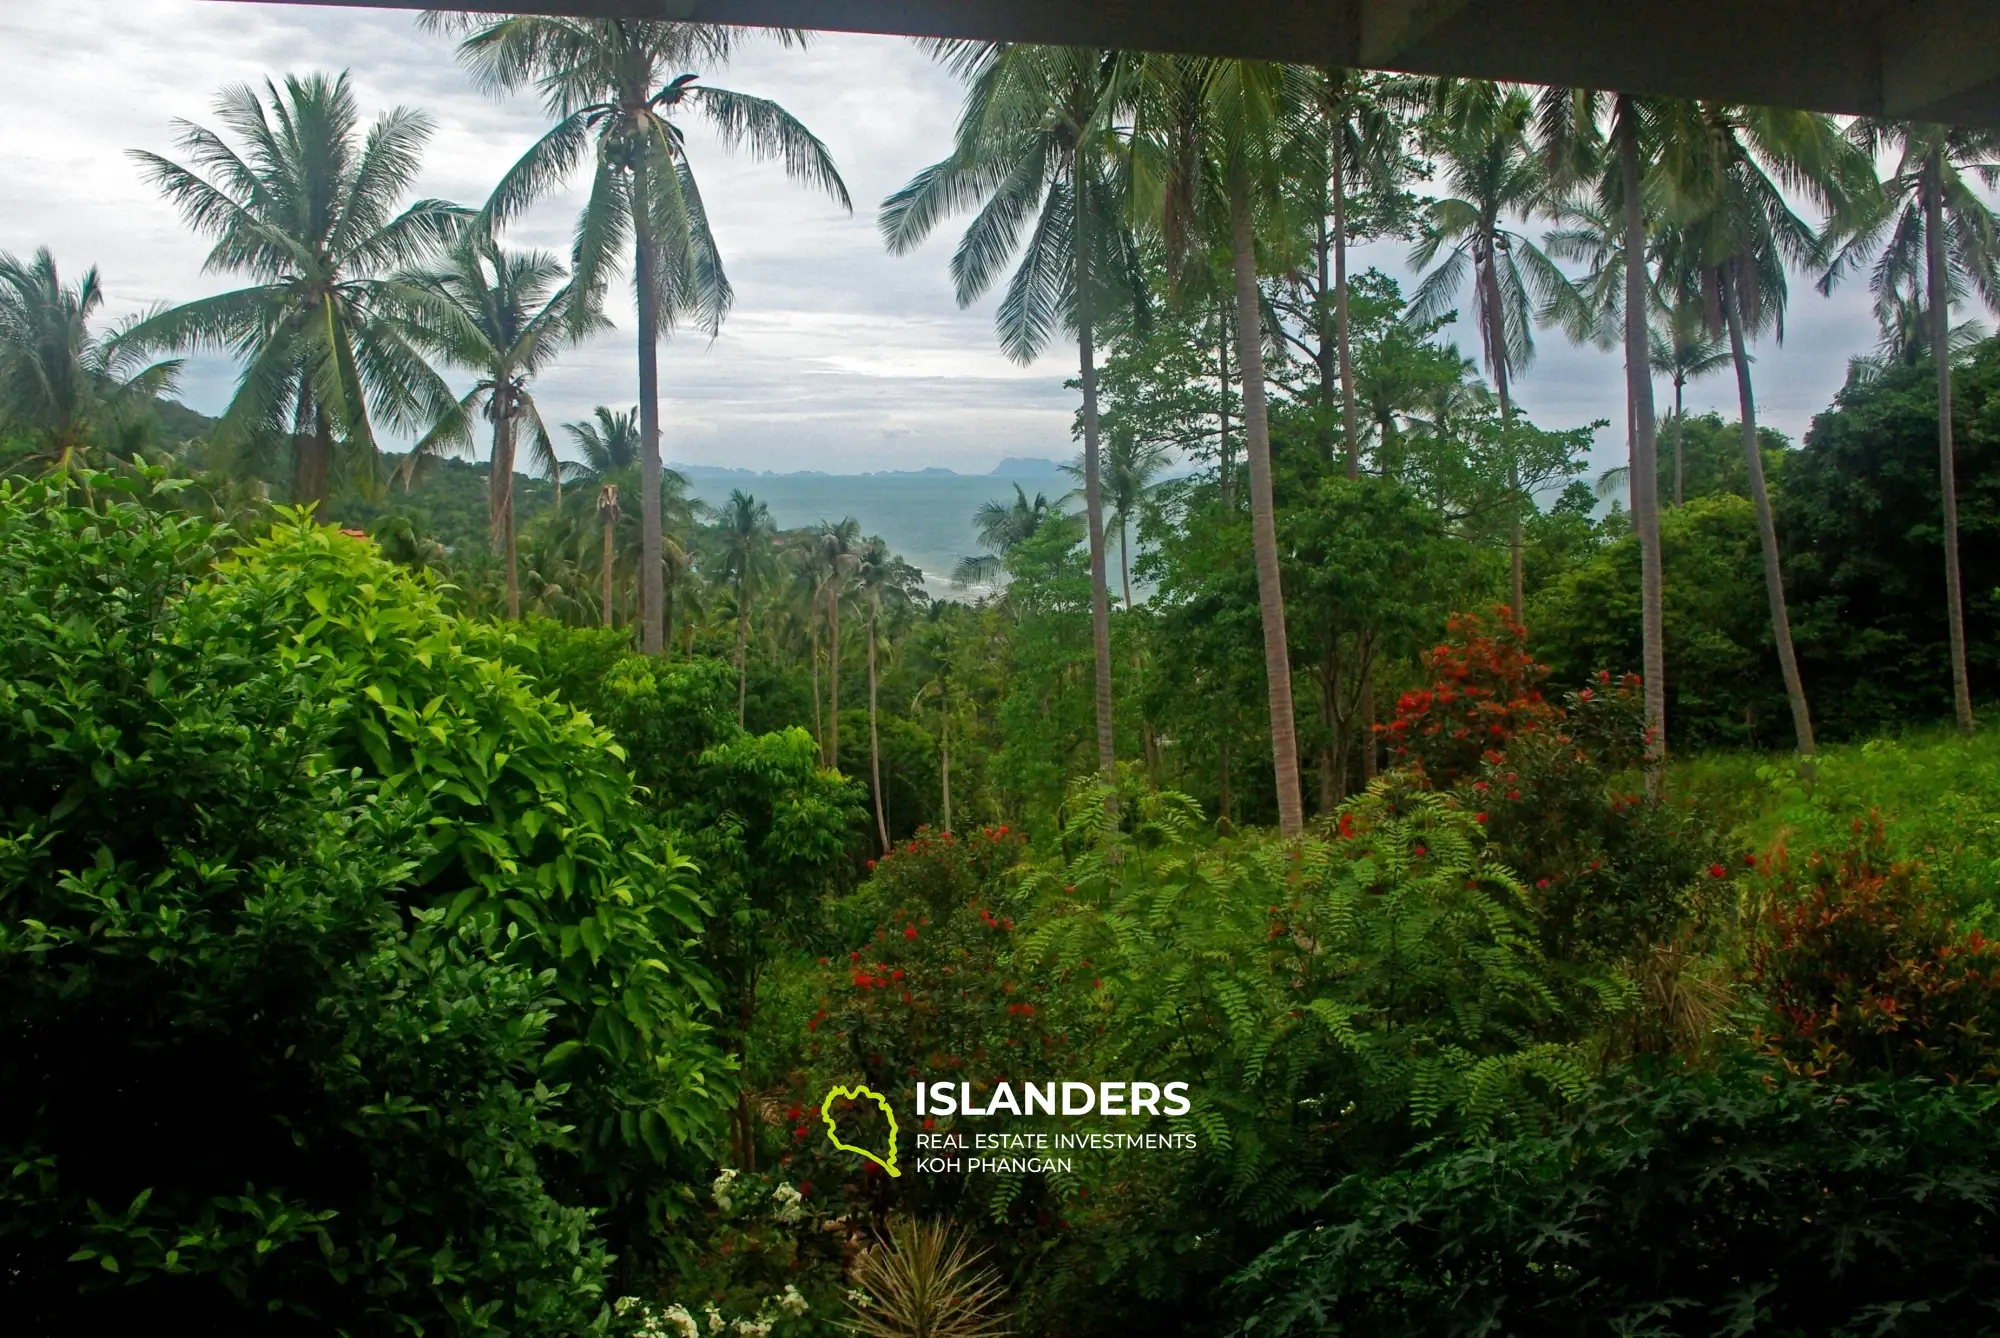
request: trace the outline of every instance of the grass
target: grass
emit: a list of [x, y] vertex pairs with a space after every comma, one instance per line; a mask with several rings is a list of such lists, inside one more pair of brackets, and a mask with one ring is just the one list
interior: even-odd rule
[[1791, 754], [1720, 753], [1691, 757], [1672, 766], [1673, 787], [1716, 812], [1743, 846], [1759, 851], [1840, 849], [1852, 840], [1856, 825], [1879, 815], [1894, 854], [1923, 863], [1939, 897], [1967, 925], [1990, 929], [2000, 924], [2000, 719], [1989, 719], [1969, 741], [1949, 729], [1931, 728], [1827, 748], [1817, 758], [1809, 780]]

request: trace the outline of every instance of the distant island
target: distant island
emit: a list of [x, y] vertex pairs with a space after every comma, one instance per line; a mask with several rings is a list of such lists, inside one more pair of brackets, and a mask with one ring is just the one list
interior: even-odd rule
[[820, 470], [779, 471], [669, 462], [668, 466], [686, 478], [769, 479], [774, 478], [889, 477], [1046, 477], [1060, 473], [1063, 468], [1056, 462], [1042, 457], [1007, 457], [984, 475], [964, 475], [950, 468], [935, 466], [912, 470], [862, 471], [854, 474], [838, 475]]

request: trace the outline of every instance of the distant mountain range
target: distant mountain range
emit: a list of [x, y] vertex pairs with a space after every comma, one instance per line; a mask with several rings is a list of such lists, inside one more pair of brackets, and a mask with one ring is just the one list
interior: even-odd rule
[[669, 467], [690, 479], [704, 478], [751, 479], [817, 477], [888, 477], [911, 478], [938, 477], [1047, 477], [1061, 472], [1061, 466], [1055, 461], [1037, 457], [1007, 457], [985, 475], [966, 475], [949, 468], [935, 466], [914, 470], [863, 471], [857, 474], [840, 475], [820, 470], [776, 471], [671, 462]]

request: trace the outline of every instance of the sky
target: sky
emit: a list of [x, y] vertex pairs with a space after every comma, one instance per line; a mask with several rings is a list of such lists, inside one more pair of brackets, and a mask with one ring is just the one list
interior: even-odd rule
[[[994, 297], [959, 310], [946, 269], [956, 230], [948, 224], [913, 256], [888, 256], [875, 230], [875, 207], [914, 173], [947, 153], [961, 90], [950, 76], [902, 39], [826, 34], [800, 51], [753, 39], [727, 69], [698, 71], [708, 82], [777, 99], [828, 143], [856, 205], [853, 215], [789, 182], [775, 166], [730, 156], [697, 124], [689, 148], [737, 299], [719, 338], [679, 333], [661, 350], [663, 454], [685, 464], [842, 473], [940, 466], [980, 474], [1007, 456], [1071, 456], [1073, 351], [1059, 346], [1024, 368], [1000, 354], [992, 329]], [[291, 73], [348, 70], [366, 120], [398, 104], [427, 111], [436, 124], [416, 193], [476, 204], [548, 124], [531, 94], [494, 98], [478, 91], [453, 57], [452, 39], [420, 31], [409, 12], [183, 0], [7, 0], [0, 8], [0, 49], [10, 54], [0, 110], [0, 250], [23, 256], [47, 244], [67, 276], [98, 266], [112, 317], [225, 289], [237, 280], [202, 270], [208, 244], [186, 229], [127, 154], [140, 148], [177, 158], [175, 119], [214, 125], [213, 102], [223, 86]], [[1785, 345], [1761, 347], [1755, 369], [1761, 420], [1797, 439], [1842, 383], [1847, 358], [1875, 343], [1866, 290], [1854, 284], [1826, 299], [1796, 280]], [[1624, 420], [1621, 360], [1542, 331], [1537, 359], [1514, 383], [1522, 411], [1548, 429]], [[610, 309], [617, 327], [568, 352], [541, 378], [536, 395], [549, 424], [586, 418], [594, 404], [631, 405], [635, 379], [629, 292]], [[512, 226], [506, 242], [566, 254], [584, 177]], [[180, 393], [193, 408], [219, 413], [235, 384], [232, 364], [211, 355], [191, 360]], [[1734, 380], [1724, 374], [1690, 386], [1689, 407], [1737, 416]], [[1356, 254], [1410, 284], [1402, 244], [1378, 244]], [[1623, 459], [1622, 432], [1600, 431], [1593, 470]]]

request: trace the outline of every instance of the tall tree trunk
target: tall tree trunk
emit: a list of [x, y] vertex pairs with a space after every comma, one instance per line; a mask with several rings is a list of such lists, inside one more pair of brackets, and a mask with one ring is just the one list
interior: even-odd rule
[[1231, 422], [1227, 397], [1231, 379], [1228, 356], [1228, 325], [1225, 305], [1218, 313], [1218, 339], [1217, 344], [1219, 387], [1219, 490], [1225, 509], [1233, 506], [1234, 481], [1230, 434]]
[[1662, 580], [1655, 422], [1648, 344], [1646, 236], [1636, 110], [1629, 95], [1618, 94], [1614, 110], [1614, 136], [1622, 195], [1625, 256], [1625, 342], [1627, 389], [1632, 422], [1631, 470], [1634, 526], [1640, 545], [1642, 574], [1642, 643], [1643, 695], [1648, 731], [1648, 786], [1658, 791], [1667, 750]]
[[309, 380], [301, 385], [293, 437], [292, 498], [293, 505], [310, 507], [316, 520], [325, 507], [331, 451], [331, 433], [324, 413], [317, 404]]
[[737, 601], [738, 611], [735, 661], [738, 679], [738, 723], [741, 728], [745, 724], [747, 693], [747, 647], [749, 631], [749, 615], [747, 583], [739, 580], [737, 591]]
[[615, 512], [600, 505], [600, 513], [603, 528], [601, 566], [601, 620], [603, 627], [613, 627], [614, 547]]
[[1331, 466], [1335, 458], [1333, 412], [1334, 396], [1338, 382], [1338, 359], [1330, 300], [1332, 296], [1332, 240], [1324, 213], [1317, 220], [1317, 240], [1316, 249], [1318, 291], [1314, 320], [1316, 341], [1315, 364], [1319, 382], [1315, 405], [1318, 419], [1317, 434], [1326, 463]]
[[506, 593], [508, 618], [517, 622], [520, 617], [520, 596], [513, 482], [515, 449], [515, 420], [511, 398], [501, 390], [496, 390], [494, 436], [489, 472], [490, 523], [494, 548], [503, 556], [506, 567]]
[[658, 396], [659, 294], [657, 284], [657, 240], [649, 206], [648, 164], [642, 154], [633, 160], [631, 187], [631, 213], [634, 239], [641, 434], [640, 472], [641, 486], [641, 551], [642, 653], [660, 655], [664, 647], [664, 599], [662, 569], [661, 435]]
[[1272, 469], [1260, 345], [1260, 317], [1254, 247], [1247, 184], [1237, 172], [1229, 185], [1237, 314], [1238, 359], [1242, 374], [1246, 449], [1249, 464], [1253, 542], [1266, 661], [1269, 720], [1280, 833], [1290, 839], [1304, 830], [1288, 643], [1275, 522]]
[[1484, 258], [1480, 266], [1481, 304], [1486, 316], [1484, 335], [1500, 409], [1503, 433], [1508, 433], [1510, 503], [1509, 512], [1510, 604], [1512, 621], [1517, 625], [1524, 623], [1524, 573], [1519, 466], [1511, 443], [1512, 411], [1509, 361], [1496, 263], [1494, 230], [1489, 227], [1483, 231]]
[[[826, 742], [823, 722], [820, 677], [820, 664], [821, 652], [816, 606], [812, 619], [810, 646], [812, 702], [813, 710], [813, 732], [821, 766], [826, 766]], [[812, 603], [817, 606], [817, 594]]]
[[1949, 341], [1949, 292], [1942, 203], [1943, 169], [1940, 150], [1934, 150], [1926, 162], [1923, 185], [1930, 334], [1938, 384], [1940, 473], [1946, 570], [1948, 631], [1956, 725], [1962, 734], [1971, 735], [1974, 727], [1966, 652], [1958, 533]]
[[829, 708], [827, 720], [828, 735], [826, 765], [836, 770], [839, 766], [838, 738], [839, 734], [839, 696], [841, 667], [840, 650], [840, 624], [838, 602], [838, 576], [828, 583], [827, 598], [827, 615], [829, 634]]
[[1218, 753], [1219, 791], [1218, 805], [1220, 821], [1225, 824], [1230, 823], [1231, 800], [1229, 746], [1226, 738], [1220, 741]]
[[1073, 158], [1072, 176], [1077, 224], [1073, 232], [1079, 362], [1083, 403], [1084, 477], [1089, 556], [1098, 770], [1108, 782], [1114, 773], [1114, 731], [1105, 532], [1103, 519], [1097, 374], [1090, 303], [1090, 242], [1087, 225], [1090, 211], [1084, 172]]
[[1685, 376], [1677, 369], [1674, 379], [1675, 400], [1674, 419], [1674, 504], [1677, 509], [1684, 504], [1684, 396]]
[[1346, 475], [1351, 481], [1359, 478], [1360, 456], [1357, 395], [1350, 334], [1350, 315], [1347, 273], [1346, 201], [1344, 177], [1344, 123], [1335, 127], [1333, 167], [1335, 330], [1342, 398], [1342, 417], [1345, 440]]
[[875, 815], [882, 853], [886, 856], [890, 848], [881, 783], [877, 713], [878, 680], [876, 639], [877, 635], [878, 603], [871, 594], [867, 633], [867, 663], [869, 679], [869, 711], [871, 785]]
[[1121, 511], [1120, 518], [1120, 551], [1121, 583], [1124, 608], [1129, 612], [1133, 606], [1130, 586], [1129, 569], [1128, 521]]
[[1816, 750], [1807, 701], [1793, 645], [1773, 517], [1764, 474], [1756, 422], [1756, 408], [1745, 339], [1741, 299], [1732, 261], [1722, 266], [1722, 297], [1738, 387], [1743, 442], [1749, 485], [1757, 519], [1773, 633], [1795, 729], [1797, 751], [1808, 757]]

